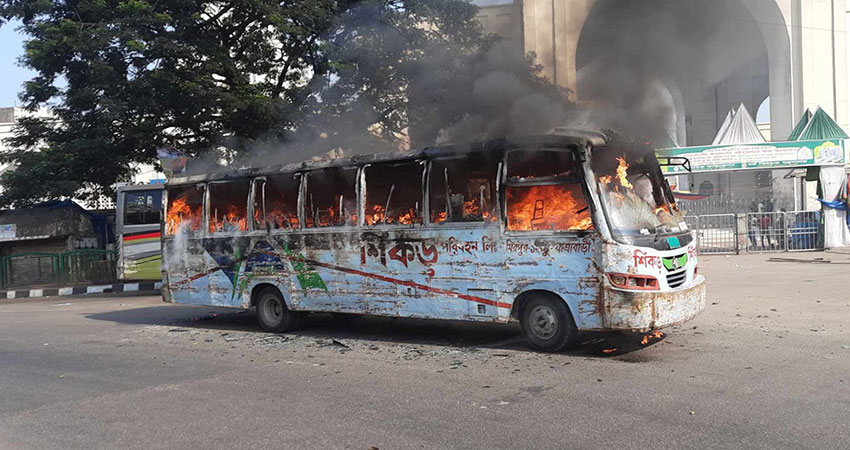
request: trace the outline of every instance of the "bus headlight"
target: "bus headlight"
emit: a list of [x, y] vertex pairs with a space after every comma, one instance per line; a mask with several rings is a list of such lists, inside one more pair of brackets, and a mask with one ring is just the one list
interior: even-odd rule
[[654, 277], [650, 276], [614, 273], [608, 273], [609, 279], [614, 286], [621, 289], [632, 290], [659, 290], [659, 285], [658, 280]]

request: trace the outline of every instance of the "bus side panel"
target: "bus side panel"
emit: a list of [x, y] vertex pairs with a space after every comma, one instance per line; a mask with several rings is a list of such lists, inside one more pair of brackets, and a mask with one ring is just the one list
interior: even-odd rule
[[515, 295], [532, 290], [541, 290], [553, 292], [562, 298], [568, 305], [579, 329], [595, 328], [603, 320], [597, 307], [598, 303], [600, 284], [598, 269], [600, 240], [595, 236], [525, 236], [518, 234], [513, 234], [504, 240], [504, 246], [508, 284], [507, 290]]
[[169, 300], [176, 303], [211, 305], [208, 276], [211, 272], [210, 267], [216, 267], [213, 259], [205, 252], [203, 240], [199, 238], [191, 238], [182, 233], [173, 238], [165, 239], [163, 243], [163, 270], [167, 284]]
[[322, 233], [304, 233], [275, 237], [282, 256], [289, 262], [291, 269], [290, 280], [292, 296], [292, 307], [299, 310], [359, 313], [365, 313], [365, 298], [353, 281], [359, 281], [358, 277], [353, 277], [340, 269], [350, 267], [350, 260], [354, 258], [348, 244], [348, 233], [343, 230], [330, 229]]
[[[462, 318], [471, 320], [504, 322], [509, 320], [512, 296], [505, 296], [505, 263], [503, 255], [499, 250], [499, 227], [495, 224], [480, 228], [459, 228], [447, 224], [430, 228], [422, 234], [427, 237], [421, 250], [432, 250], [428, 258], [416, 258], [413, 262], [422, 264], [417, 272], [424, 275], [423, 282], [430, 287], [452, 293], [438, 298], [439, 302], [427, 301], [420, 305], [423, 313], [435, 314], [439, 317]], [[434, 292], [426, 292], [430, 297], [434, 297]]]

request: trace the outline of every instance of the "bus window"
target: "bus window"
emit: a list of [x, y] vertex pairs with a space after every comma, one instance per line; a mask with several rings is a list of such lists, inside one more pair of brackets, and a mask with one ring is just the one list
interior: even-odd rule
[[173, 235], [182, 230], [193, 232], [197, 232], [201, 230], [204, 192], [204, 186], [175, 187], [168, 189], [168, 203], [166, 217], [166, 234]]
[[124, 196], [124, 225], [136, 225], [159, 224], [160, 220], [162, 205], [162, 190], [158, 189], [151, 191], [125, 191]]
[[248, 231], [247, 214], [248, 193], [250, 184], [249, 180], [238, 180], [229, 182], [213, 183], [209, 184], [209, 231], [213, 233], [243, 231]]
[[522, 150], [508, 153], [507, 161], [506, 206], [508, 230], [521, 230], [525, 231], [542, 230], [568, 231], [587, 230], [593, 227], [587, 200], [583, 192], [578, 167], [572, 152], [537, 150]]
[[300, 227], [297, 204], [300, 182], [300, 178], [290, 174], [268, 176], [267, 178], [256, 180], [254, 196], [254, 223], [255, 229], [264, 229], [268, 226], [270, 230], [285, 229], [296, 229]]
[[518, 150], [507, 153], [507, 176], [509, 180], [521, 181], [541, 178], [578, 176], [578, 168], [572, 152], [566, 151], [526, 150]]
[[495, 188], [494, 183], [498, 165], [498, 161], [487, 158], [482, 155], [469, 155], [463, 158], [433, 161], [431, 168], [429, 196], [430, 202], [430, 223], [478, 222], [499, 220], [495, 207]]
[[609, 224], [615, 237], [625, 235], [646, 235], [650, 233], [677, 233], [687, 229], [683, 214], [677, 207], [671, 191], [660, 173], [658, 163], [651, 150], [644, 148], [615, 148], [595, 148], [591, 158], [591, 166], [596, 177], [602, 205], [606, 211]]
[[366, 202], [365, 213], [366, 224], [370, 226], [381, 224], [396, 224], [411, 225], [415, 223], [422, 223], [421, 211], [423, 166], [418, 161], [398, 164], [377, 164], [366, 169]]
[[338, 168], [332, 169], [316, 170], [308, 174], [305, 204], [305, 224], [306, 228], [357, 225], [357, 198], [356, 194], [357, 176], [357, 168]]

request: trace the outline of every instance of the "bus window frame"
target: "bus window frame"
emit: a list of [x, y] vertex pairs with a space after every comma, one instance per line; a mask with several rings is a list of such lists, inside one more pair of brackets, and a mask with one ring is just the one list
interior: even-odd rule
[[[587, 150], [575, 145], [560, 148], [554, 147], [541, 147], [537, 148], [519, 147], [506, 150], [503, 159], [500, 185], [507, 187], [518, 186], [516, 187], [555, 185], [578, 183], [587, 205], [591, 219], [593, 223], [593, 228], [586, 230], [554, 230], [550, 229], [536, 230], [512, 230], [508, 227], [507, 202], [507, 195], [500, 196], [502, 235], [519, 237], [526, 236], [550, 236], [554, 235], [572, 237], [584, 237], [598, 232], [600, 226], [595, 219], [597, 217], [596, 198], [591, 194], [587, 179], [587, 173], [584, 166], [587, 159]], [[519, 179], [512, 180], [508, 179], [508, 157], [512, 152], [533, 151], [570, 152], [577, 168], [577, 174], [569, 176], [556, 176], [533, 178], [533, 180]]]
[[[121, 206], [121, 226], [130, 227], [147, 227], [159, 224], [164, 221], [164, 208], [162, 196], [163, 192], [163, 189], [151, 188], [145, 189], [138, 189], [121, 191], [118, 202]], [[127, 202], [127, 197], [144, 193], [147, 195], [151, 195], [158, 191], [160, 194], [160, 201], [158, 213], [159, 217], [159, 221], [136, 224], [128, 224], [126, 219], [128, 211]], [[151, 199], [155, 199], [155, 195], [153, 195]], [[116, 214], [116, 222], [118, 222], [118, 218]], [[156, 206], [155, 201], [152, 206]], [[145, 213], [150, 215], [150, 212]]]
[[[429, 225], [428, 214], [430, 214], [429, 208], [427, 204], [428, 193], [427, 178], [429, 175], [429, 160], [426, 158], [417, 158], [415, 159], [404, 159], [383, 161], [365, 164], [360, 167], [360, 182], [361, 186], [359, 198], [360, 204], [358, 222], [358, 227], [368, 230], [387, 230], [412, 229], [425, 227]], [[422, 216], [422, 223], [402, 224], [398, 223], [388, 224], [384, 222], [371, 226], [366, 224], [366, 216], [365, 212], [367, 201], [367, 169], [380, 164], [398, 165], [407, 164], [419, 164], [422, 171], [420, 179], [420, 213]]]
[[[359, 229], [363, 219], [361, 214], [363, 207], [360, 199], [361, 195], [360, 185], [361, 175], [363, 171], [363, 166], [344, 165], [346, 166], [338, 166], [324, 167], [297, 172], [295, 175], [301, 177], [298, 198], [298, 211], [300, 228], [291, 230], [312, 233], [318, 233], [336, 231], [350, 231]], [[317, 227], [306, 227], [307, 210], [306, 205], [310, 174], [317, 172], [332, 170], [349, 170], [353, 169], [356, 170], [354, 178], [354, 197], [358, 204], [356, 209], [358, 212], [358, 224], [350, 225], [346, 219], [344, 225], [337, 226]]]
[[199, 187], [203, 189], [203, 195], [201, 207], [201, 214], [202, 228], [197, 233], [190, 233], [187, 237], [191, 239], [203, 238], [207, 236], [206, 232], [207, 228], [204, 225], [208, 224], [207, 217], [207, 213], [206, 198], [208, 194], [207, 183], [201, 182], [199, 183], [189, 183], [170, 185], [166, 185], [163, 190], [163, 199], [162, 220], [160, 226], [161, 235], [162, 239], [173, 239], [178, 233], [170, 234], [167, 233], [167, 219], [169, 210], [171, 189], [180, 188]]
[[[204, 200], [204, 236], [212, 238], [229, 237], [237, 236], [243, 234], [250, 233], [252, 230], [251, 222], [253, 221], [251, 204], [253, 199], [251, 193], [253, 186], [252, 178], [240, 177], [231, 179], [211, 181], [204, 183], [205, 187]], [[209, 230], [210, 196], [210, 186], [217, 184], [233, 183], [234, 182], [245, 181], [249, 182], [246, 209], [246, 222], [248, 226], [246, 231], [227, 231], [213, 232]]]
[[[249, 193], [250, 221], [251, 222], [248, 233], [257, 232], [261, 232], [267, 234], [279, 234], [305, 230], [304, 217], [301, 202], [303, 192], [304, 176], [305, 172], [280, 172], [280, 173], [261, 175], [251, 179], [251, 192]], [[281, 228], [272, 230], [266, 219], [265, 188], [263, 191], [262, 208], [263, 206], [263, 220], [266, 226], [259, 228], [255, 227], [253, 218], [254, 210], [254, 198], [257, 181], [263, 181], [268, 184], [268, 177], [282, 176], [290, 175], [298, 180], [298, 189], [296, 203], [296, 212], [299, 223], [299, 227]]]
[[499, 220], [493, 221], [482, 220], [478, 221], [465, 221], [437, 223], [431, 221], [431, 209], [430, 200], [431, 176], [433, 172], [433, 163], [443, 161], [459, 160], [466, 159], [468, 153], [448, 156], [438, 157], [427, 160], [426, 179], [424, 183], [425, 197], [425, 204], [427, 208], [422, 225], [437, 228], [459, 228], [463, 229], [480, 228], [487, 228], [488, 225], [503, 222], [504, 215], [502, 211], [501, 202], [501, 188], [500, 184], [502, 169], [504, 165], [502, 159], [499, 160], [494, 174], [494, 192], [491, 193], [493, 206], [494, 204], [493, 213], [499, 215]]

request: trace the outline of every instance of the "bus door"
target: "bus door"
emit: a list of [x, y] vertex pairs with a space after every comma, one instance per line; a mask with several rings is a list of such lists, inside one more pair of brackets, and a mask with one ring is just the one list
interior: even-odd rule
[[207, 300], [205, 294], [209, 287], [206, 277], [201, 276], [210, 268], [206, 257], [198, 257], [204, 254], [203, 241], [203, 211], [206, 186], [202, 184], [183, 186], [172, 186], [168, 188], [166, 215], [164, 223], [165, 237], [163, 241], [164, 253], [163, 266], [167, 275], [166, 281], [170, 288], [173, 301], [180, 303], [206, 304]]
[[598, 275], [594, 263], [594, 251], [599, 244], [595, 234], [579, 161], [573, 149], [524, 149], [509, 151], [505, 158], [505, 252], [507, 274], [515, 293], [537, 288], [557, 292], [575, 307], [580, 300], [594, 301], [599, 284], [588, 282]]

